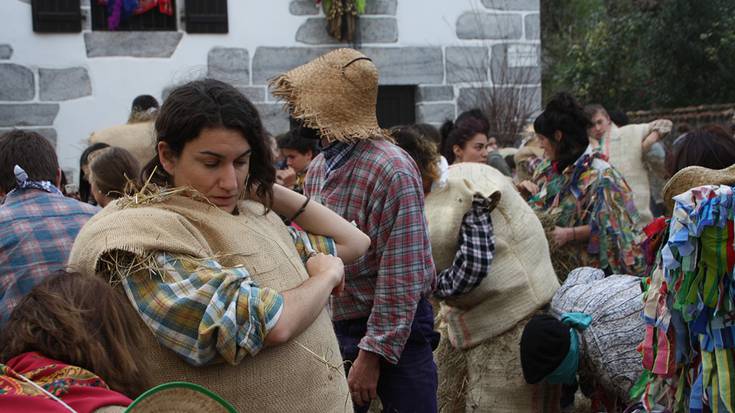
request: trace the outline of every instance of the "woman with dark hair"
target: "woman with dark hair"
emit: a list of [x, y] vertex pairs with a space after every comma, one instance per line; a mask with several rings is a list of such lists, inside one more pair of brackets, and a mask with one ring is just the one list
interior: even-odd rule
[[464, 162], [473, 162], [486, 163], [488, 154], [488, 137], [484, 131], [483, 124], [478, 120], [470, 118], [456, 124], [448, 120], [441, 128], [442, 138], [440, 153], [447, 159], [449, 165]]
[[605, 161], [603, 156], [590, 147], [587, 133], [590, 123], [582, 108], [570, 94], [559, 93], [548, 103], [544, 111], [534, 122], [534, 128], [547, 159], [537, 168], [531, 181], [524, 181], [519, 184], [519, 188], [534, 210], [548, 213], [554, 216], [556, 226], [552, 233], [552, 244], [559, 247], [569, 244], [577, 250], [582, 265], [600, 268], [608, 273], [627, 274], [638, 274], [643, 270], [640, 249], [636, 242], [637, 215], [630, 188], [617, 170]]
[[89, 178], [92, 194], [99, 206], [104, 207], [113, 200], [119, 198], [125, 194], [135, 192], [135, 184], [138, 180], [140, 167], [134, 156], [128, 151], [122, 148], [114, 147], [109, 147], [98, 151], [89, 165], [90, 174]]
[[[134, 311], [127, 303], [125, 297], [100, 278], [83, 276], [77, 273], [60, 272], [46, 279], [20, 301], [0, 335], [0, 411], [67, 411], [61, 402], [79, 412], [92, 412], [104, 406], [126, 406], [149, 387], [148, 366], [139, 353], [143, 339]], [[51, 399], [48, 393], [62, 401]]]
[[79, 184], [79, 200], [86, 203], [96, 204], [95, 200], [91, 196], [91, 188], [89, 180], [89, 158], [92, 153], [101, 149], [109, 147], [110, 145], [103, 143], [93, 143], [85, 149], [80, 157]]
[[[84, 228], [74, 244], [69, 263], [92, 277], [97, 273], [121, 285], [142, 322], [138, 328], [146, 330], [147, 347], [141, 356], [162, 366], [153, 372], [154, 385], [183, 378], [208, 387], [234, 403], [239, 411], [287, 411], [301, 409], [312, 411], [343, 411], [349, 393], [336, 338], [325, 307], [331, 292], [340, 293], [344, 282], [344, 266], [361, 256], [369, 246], [369, 237], [334, 213], [306, 197], [274, 184], [275, 176], [270, 146], [256, 108], [235, 88], [218, 80], [207, 79], [191, 82], [174, 89], [163, 104], [156, 122], [158, 155], [144, 167], [141, 179], [145, 184], [137, 194], [113, 201]], [[277, 214], [290, 218], [305, 231], [285, 227]]]
[[394, 139], [397, 145], [407, 152], [417, 164], [421, 177], [425, 196], [431, 191], [432, 184], [440, 178], [440, 156], [437, 151], [434, 142], [426, 138], [421, 127], [417, 125], [399, 126], [390, 129], [391, 135]]
[[722, 127], [715, 125], [710, 125], [701, 129], [689, 132], [675, 141], [668, 164], [668, 171], [671, 177], [681, 169], [690, 166], [700, 166], [712, 169], [723, 169], [735, 164], [735, 138]]

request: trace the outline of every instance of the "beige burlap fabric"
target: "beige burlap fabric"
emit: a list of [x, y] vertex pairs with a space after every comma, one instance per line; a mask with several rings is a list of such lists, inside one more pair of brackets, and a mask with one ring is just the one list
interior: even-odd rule
[[354, 49], [341, 48], [330, 52], [271, 80], [270, 85], [273, 96], [284, 100], [292, 117], [300, 120], [308, 127], [319, 130], [321, 136], [331, 141], [353, 141], [362, 139], [383, 138], [391, 139], [389, 133], [378, 126], [376, 111], [379, 74], [375, 65], [368, 57]]
[[609, 163], [621, 173], [633, 192], [635, 205], [640, 217], [639, 225], [644, 226], [652, 220], [652, 214], [650, 210], [650, 189], [648, 173], [644, 163], [642, 149], [642, 141], [651, 132], [650, 124], [632, 124], [619, 128], [613, 124], [609, 134], [609, 143], [605, 143], [602, 148], [609, 159]]
[[90, 144], [99, 143], [105, 143], [111, 146], [120, 147], [129, 151], [136, 159], [142, 167], [148, 163], [156, 153], [156, 135], [153, 122], [143, 122], [137, 123], [119, 125], [93, 132], [89, 138]]
[[470, 293], [442, 302], [441, 318], [447, 325], [448, 337], [455, 348], [468, 349], [495, 337], [516, 326], [519, 322], [549, 302], [559, 285], [551, 263], [547, 241], [542, 227], [537, 217], [516, 191], [511, 181], [494, 168], [478, 163], [462, 163], [450, 167], [448, 184], [443, 188], [429, 194], [426, 199], [426, 211], [435, 263], [438, 272], [450, 266], [457, 249], [457, 240], [463, 215], [470, 209], [473, 193], [499, 196], [499, 202], [491, 214], [496, 238], [494, 258], [489, 275]]
[[[262, 205], [251, 202], [241, 203], [239, 216], [234, 216], [208, 204], [185, 196], [175, 195], [146, 206], [119, 208], [125, 199], [115, 201], [94, 217], [84, 226], [74, 244], [70, 258], [70, 267], [86, 274], [94, 275], [101, 257], [115, 249], [143, 255], [155, 251], [167, 251], [173, 254], [185, 254], [200, 258], [216, 257], [223, 266], [244, 266], [259, 285], [282, 291], [299, 286], [308, 276], [285, 227], [273, 211], [264, 216]], [[204, 367], [192, 367], [172, 352], [160, 346], [152, 334], [148, 334], [148, 342], [141, 354], [152, 370], [153, 385], [174, 381], [187, 381], [204, 386], [230, 402], [241, 412], [289, 411], [312, 412], [352, 412], [352, 407], [337, 340], [327, 312], [323, 310], [316, 321], [303, 333], [286, 344], [266, 349], [234, 366], [221, 364]], [[148, 329], [141, 319], [138, 328]], [[98, 274], [109, 279], [112, 274]]]

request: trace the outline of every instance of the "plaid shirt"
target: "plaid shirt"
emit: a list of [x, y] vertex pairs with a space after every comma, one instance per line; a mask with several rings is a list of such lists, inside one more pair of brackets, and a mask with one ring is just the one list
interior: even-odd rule
[[[198, 366], [224, 361], [230, 364], [238, 364], [246, 355], [255, 356], [263, 347], [266, 336], [278, 322], [283, 308], [283, 296], [273, 289], [258, 287], [244, 267], [225, 268], [213, 259], [195, 259], [163, 253], [157, 255], [158, 276], [142, 273], [126, 277], [123, 282], [123, 286], [131, 302], [161, 344], [178, 354], [191, 365]], [[297, 250], [305, 263], [313, 250], [336, 255], [336, 246], [331, 238], [313, 235], [288, 227]]]
[[[352, 145], [342, 144], [330, 146], [312, 161], [304, 188], [306, 194], [339, 214], [348, 221], [354, 221], [361, 230], [370, 236], [372, 243], [367, 253], [352, 264], [346, 266], [346, 287], [343, 294], [331, 298], [332, 317], [335, 321], [368, 318], [366, 335], [360, 341], [359, 348], [378, 354], [394, 365], [398, 362], [410, 332], [418, 301], [432, 292], [435, 273], [424, 212], [422, 185], [416, 165], [402, 149], [386, 141], [365, 140]], [[327, 163], [339, 158], [346, 153], [351, 156], [335, 164], [333, 171], [328, 171]]]
[[74, 241], [81, 227], [98, 211], [96, 207], [65, 197], [59, 193], [51, 193], [37, 189], [16, 189], [8, 194], [4, 203], [0, 208], [0, 325], [4, 324], [19, 301], [34, 287], [55, 271], [64, 269]]
[[488, 275], [493, 259], [495, 247], [495, 240], [489, 208], [489, 200], [478, 194], [474, 196], [472, 207], [463, 218], [459, 236], [459, 247], [451, 266], [437, 274], [437, 285], [434, 295], [439, 298], [446, 298], [467, 293], [473, 289]]

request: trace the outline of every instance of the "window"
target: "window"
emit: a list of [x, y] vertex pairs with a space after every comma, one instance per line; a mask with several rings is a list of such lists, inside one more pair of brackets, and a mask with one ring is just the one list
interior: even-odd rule
[[31, 4], [32, 8], [32, 17], [33, 31], [40, 33], [80, 33], [82, 28], [81, 24], [82, 20], [80, 5], [80, 0], [32, 0]]
[[[113, 30], [120, 31], [178, 31], [177, 3], [184, 3], [183, 21], [185, 30], [189, 33], [228, 33], [228, 19], [227, 0], [139, 0], [138, 4], [139, 10], [127, 18], [112, 23], [117, 25]], [[80, 0], [32, 0], [33, 31], [43, 33], [77, 33], [82, 31], [82, 17], [80, 5]], [[125, 0], [90, 0], [91, 24], [92, 30], [99, 31], [111, 31], [108, 10], [108, 2], [112, 7], [126, 4]]]
[[415, 100], [416, 86], [379, 86], [377, 102], [377, 115], [379, 124], [383, 128], [388, 128], [399, 125], [407, 125], [415, 123]]
[[[170, 0], [170, 7], [166, 7], [167, 12], [163, 12], [159, 6], [153, 2], [153, 7], [139, 14], [134, 14], [125, 19], [121, 19], [118, 26], [113, 30], [122, 31], [177, 31], [176, 16], [176, 7], [175, 0]], [[109, 30], [109, 16], [108, 9], [111, 7], [98, 1], [99, 0], [90, 0], [91, 4], [92, 26], [92, 30], [99, 31]], [[115, 3], [115, 0], [106, 0], [110, 4]]]

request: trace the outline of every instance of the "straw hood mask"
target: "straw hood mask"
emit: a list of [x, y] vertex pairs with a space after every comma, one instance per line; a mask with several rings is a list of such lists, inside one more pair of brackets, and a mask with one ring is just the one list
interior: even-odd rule
[[376, 110], [379, 77], [377, 68], [371, 60], [363, 54], [353, 49], [342, 48], [330, 52], [274, 78], [269, 83], [274, 96], [284, 101], [292, 117], [301, 121], [304, 126], [317, 130], [321, 136], [329, 141], [351, 142], [360, 140], [389, 138], [388, 132], [380, 128], [377, 121]]

